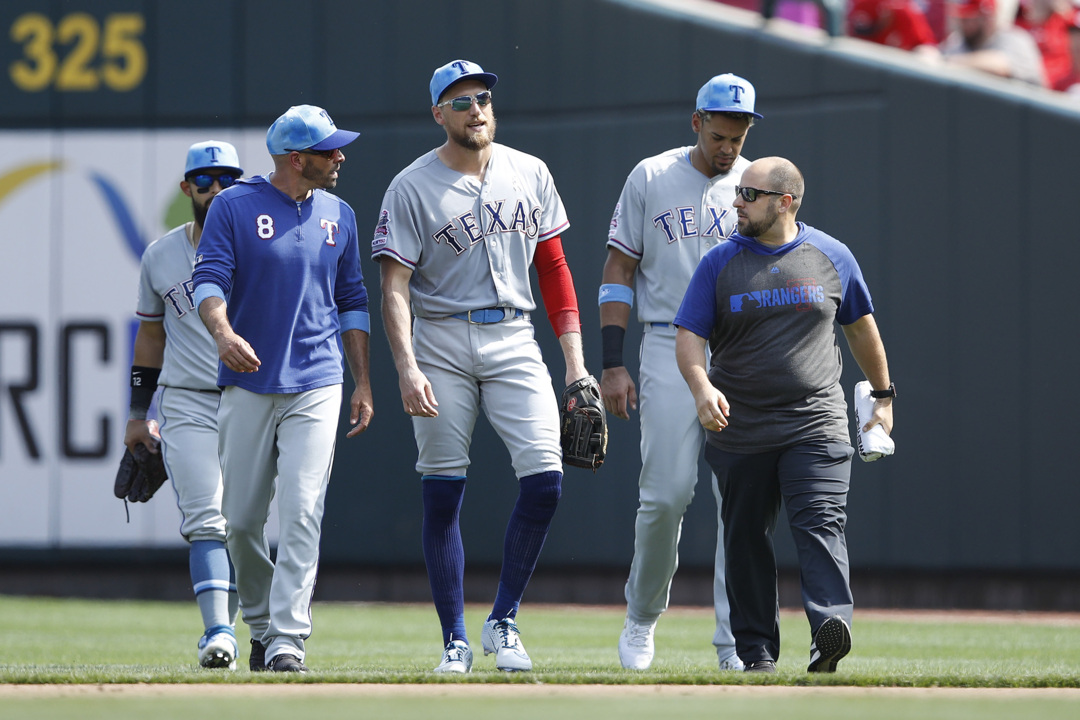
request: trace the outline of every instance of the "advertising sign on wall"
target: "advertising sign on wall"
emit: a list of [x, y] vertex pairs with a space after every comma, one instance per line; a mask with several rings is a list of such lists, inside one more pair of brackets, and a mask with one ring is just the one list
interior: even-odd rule
[[150, 503], [130, 505], [130, 522], [112, 491], [127, 415], [129, 370], [136, 322], [134, 314], [140, 258], [147, 244], [191, 217], [190, 200], [179, 191], [187, 148], [193, 143], [214, 138], [236, 144], [246, 175], [268, 172], [271, 164], [264, 145], [265, 131], [196, 130], [186, 131], [27, 131], [0, 132], [0, 382], [0, 546], [60, 547], [113, 546], [169, 546], [179, 544], [180, 515], [171, 488], [164, 488]]

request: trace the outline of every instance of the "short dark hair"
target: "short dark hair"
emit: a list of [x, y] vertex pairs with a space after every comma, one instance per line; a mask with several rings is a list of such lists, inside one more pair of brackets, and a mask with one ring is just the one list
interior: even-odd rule
[[703, 123], [710, 120], [713, 115], [719, 115], [738, 120], [744, 120], [748, 121], [748, 126], [753, 126], [756, 119], [751, 113], [722, 111], [716, 112], [700, 109], [696, 109], [695, 113]]

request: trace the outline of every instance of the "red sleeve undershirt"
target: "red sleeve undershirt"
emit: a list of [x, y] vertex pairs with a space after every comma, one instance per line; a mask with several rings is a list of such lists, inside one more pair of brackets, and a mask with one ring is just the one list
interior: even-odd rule
[[561, 236], [557, 235], [538, 244], [534, 256], [534, 264], [537, 270], [540, 290], [548, 317], [557, 337], [569, 332], [580, 333], [581, 327], [578, 305], [572, 277], [564, 255]]

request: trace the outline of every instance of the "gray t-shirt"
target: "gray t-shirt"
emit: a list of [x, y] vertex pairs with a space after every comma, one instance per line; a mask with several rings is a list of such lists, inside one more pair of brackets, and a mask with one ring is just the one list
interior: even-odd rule
[[854, 257], [846, 246], [824, 233], [800, 223], [796, 239], [776, 249], [737, 234], [707, 253], [695, 272], [674, 323], [708, 340], [711, 350], [709, 378], [732, 405], [728, 426], [719, 432], [708, 432], [708, 442], [726, 451], [743, 453], [762, 452], [809, 441], [850, 441], [844, 394], [840, 382], [842, 363], [834, 323], [849, 324], [874, 311], [870, 295]]
[[1035, 42], [1029, 33], [1016, 27], [998, 29], [984, 45], [976, 49], [967, 45], [962, 35], [957, 31], [952, 33], [941, 43], [940, 50], [944, 56], [958, 55], [987, 50], [999, 51], [1008, 56], [1012, 70], [1012, 78], [1040, 86], [1045, 86], [1042, 57]]

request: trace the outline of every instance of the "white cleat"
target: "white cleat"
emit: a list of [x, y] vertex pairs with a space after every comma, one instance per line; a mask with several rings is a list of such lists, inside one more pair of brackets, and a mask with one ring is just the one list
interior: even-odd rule
[[719, 661], [719, 669], [722, 671], [736, 671], [741, 672], [745, 670], [744, 664], [736, 653], [732, 653], [724, 659]]
[[656, 622], [649, 624], [638, 624], [627, 618], [619, 640], [619, 656], [623, 668], [634, 670], [647, 670], [650, 666], [655, 653], [654, 638]]
[[532, 662], [524, 648], [519, 635], [517, 627], [513, 619], [507, 618], [500, 620], [489, 619], [485, 622], [482, 633], [482, 645], [485, 656], [492, 653], [496, 654], [496, 668], [505, 671], [528, 671], [532, 669]]
[[473, 653], [468, 644], [459, 640], [452, 640], [446, 647], [443, 654], [441, 663], [433, 670], [437, 673], [470, 673], [473, 662]]
[[238, 648], [235, 637], [231, 632], [213, 628], [203, 635], [198, 644], [199, 652], [198, 656], [200, 666], [213, 669], [227, 668], [234, 671], [238, 652]]

